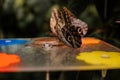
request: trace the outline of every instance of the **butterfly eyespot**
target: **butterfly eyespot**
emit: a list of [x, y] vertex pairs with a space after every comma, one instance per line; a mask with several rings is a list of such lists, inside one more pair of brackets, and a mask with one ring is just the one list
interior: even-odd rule
[[71, 42], [72, 41], [72, 37], [70, 36], [68, 36], [68, 41]]
[[82, 30], [83, 29], [79, 28], [77, 30], [79, 34], [82, 34]]

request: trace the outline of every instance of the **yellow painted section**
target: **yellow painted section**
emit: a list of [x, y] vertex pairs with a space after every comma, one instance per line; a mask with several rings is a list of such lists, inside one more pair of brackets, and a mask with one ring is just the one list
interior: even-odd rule
[[76, 56], [77, 61], [78, 60], [82, 60], [86, 62], [87, 63], [92, 64], [96, 64], [100, 65], [98, 64], [105, 65], [118, 66], [120, 66], [120, 52], [112, 52], [98, 51], [94, 51], [90, 52], [83, 52]]

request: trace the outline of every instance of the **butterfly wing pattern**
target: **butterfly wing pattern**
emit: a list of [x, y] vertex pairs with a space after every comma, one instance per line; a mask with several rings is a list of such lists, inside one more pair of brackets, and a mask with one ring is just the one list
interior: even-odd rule
[[87, 33], [88, 29], [88, 25], [84, 22], [81, 20], [76, 18], [74, 14], [67, 9], [66, 7], [62, 7], [62, 8], [63, 9], [59, 10], [56, 8], [54, 8], [51, 14], [50, 23], [51, 30], [54, 35], [56, 36], [63, 42], [68, 46], [75, 48], [79, 48], [80, 47], [82, 43], [81, 38], [82, 37]]

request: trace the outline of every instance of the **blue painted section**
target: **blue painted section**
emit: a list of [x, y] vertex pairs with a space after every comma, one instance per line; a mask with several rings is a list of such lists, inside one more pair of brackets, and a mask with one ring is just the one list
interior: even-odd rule
[[6, 46], [15, 45], [19, 45], [24, 44], [28, 42], [28, 40], [16, 39], [1, 39], [0, 42], [0, 46]]

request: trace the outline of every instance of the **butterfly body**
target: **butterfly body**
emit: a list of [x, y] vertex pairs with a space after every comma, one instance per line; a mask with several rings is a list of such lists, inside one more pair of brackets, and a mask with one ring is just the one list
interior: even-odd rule
[[50, 24], [51, 30], [55, 36], [56, 36], [63, 42], [67, 45], [71, 47], [76, 48], [80, 47], [82, 43], [81, 41], [81, 37], [85, 35], [88, 29], [87, 26], [87, 24], [79, 19], [76, 18], [74, 14], [69, 11], [66, 7], [64, 7], [60, 10], [59, 10], [56, 8], [53, 9], [50, 20]]

